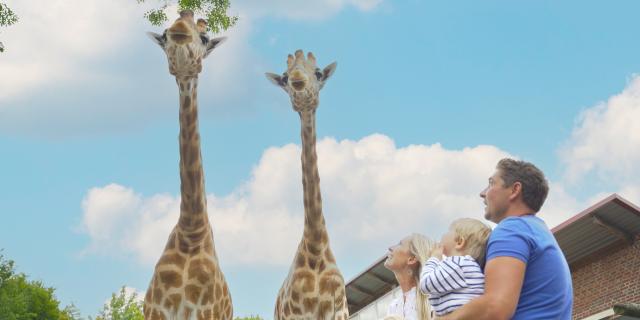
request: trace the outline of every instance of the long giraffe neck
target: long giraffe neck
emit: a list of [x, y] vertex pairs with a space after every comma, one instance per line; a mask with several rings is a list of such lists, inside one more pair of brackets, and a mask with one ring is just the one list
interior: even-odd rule
[[[181, 231], [187, 234], [192, 233], [205, 233], [205, 229], [209, 229], [204, 182], [204, 173], [202, 163], [200, 140], [200, 136], [198, 128], [197, 91], [197, 77], [186, 77], [182, 78], [176, 77], [177, 82], [180, 94], [180, 108], [179, 112], [180, 132], [179, 136], [181, 195], [180, 218], [179, 217], [178, 227]], [[199, 240], [200, 236], [193, 240]]]
[[309, 252], [315, 255], [322, 253], [322, 249], [326, 248], [328, 244], [328, 236], [322, 209], [322, 205], [320, 187], [320, 181], [317, 162], [316, 145], [315, 110], [300, 111], [301, 124], [302, 152], [301, 158], [302, 170], [304, 208], [305, 214], [303, 239]]

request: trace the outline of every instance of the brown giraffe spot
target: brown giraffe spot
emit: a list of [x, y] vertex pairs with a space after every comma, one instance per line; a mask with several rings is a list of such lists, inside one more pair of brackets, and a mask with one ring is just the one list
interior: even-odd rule
[[291, 299], [296, 302], [298, 302], [300, 299], [301, 298], [298, 292], [296, 291], [295, 291], [291, 293]]
[[220, 319], [220, 316], [221, 312], [219, 304], [215, 304], [213, 307], [213, 311], [212, 311], [214, 319]]
[[169, 237], [168, 241], [165, 248], [165, 251], [171, 250], [175, 248], [175, 232], [172, 232]]
[[315, 276], [312, 272], [305, 270], [299, 270], [294, 273], [292, 281], [294, 283], [302, 283], [302, 291], [305, 292], [310, 292], [315, 291]]
[[190, 316], [193, 311], [191, 308], [187, 307], [185, 307], [184, 312], [184, 318], [182, 319], [189, 319]]
[[201, 303], [205, 305], [211, 303], [215, 302], [214, 301], [213, 291], [214, 291], [213, 285], [209, 285], [211, 286], [208, 286], [204, 293]]
[[197, 255], [199, 254], [201, 250], [201, 246], [197, 246], [192, 248], [190, 254], [192, 257]]
[[207, 320], [211, 319], [212, 315], [212, 313], [211, 309], [206, 309], [208, 310], [201, 311], [199, 315], [198, 313], [198, 320]]
[[316, 297], [312, 297], [314, 298], [305, 298], [303, 301], [303, 305], [305, 310], [309, 311], [315, 309], [317, 304], [318, 304], [318, 298]]
[[328, 314], [331, 309], [332, 309], [332, 303], [328, 301], [322, 301], [319, 306], [318, 313], [319, 317], [321, 318], [325, 318]]
[[147, 319], [150, 320], [166, 320], [164, 314], [156, 310], [154, 310], [152, 314], [151, 319]]
[[180, 305], [182, 300], [182, 298], [181, 294], [177, 294], [177, 293], [169, 296], [169, 301], [170, 299], [172, 303], [177, 309]]
[[191, 262], [189, 266], [188, 273], [188, 279], [196, 278], [199, 282], [203, 284], [207, 282], [211, 277], [217, 277], [217, 269], [213, 263], [209, 260], [203, 259], [199, 259]]
[[203, 250], [208, 253], [211, 253], [213, 250], [213, 241], [211, 235], [210, 237], [206, 237], [205, 240], [204, 246]]
[[162, 294], [163, 292], [161, 288], [157, 287], [153, 289], [153, 302], [156, 304], [160, 304], [162, 301]]
[[202, 288], [198, 286], [192, 285], [187, 285], [185, 288], [185, 296], [187, 300], [195, 304], [197, 303], [200, 296], [202, 292]]
[[317, 262], [317, 259], [313, 257], [309, 257], [307, 260], [308, 264], [310, 269], [315, 270]]
[[183, 269], [186, 261], [186, 259], [180, 255], [176, 253], [171, 253], [173, 254], [167, 254], [162, 256], [158, 262], [158, 265], [174, 265], [181, 269]]
[[[292, 314], [299, 315], [300, 315], [304, 312], [301, 309], [296, 306], [292, 305], [291, 306], [291, 310]], [[289, 302], [290, 304], [292, 303], [290, 302]]]
[[180, 287], [182, 284], [182, 278], [180, 274], [174, 271], [163, 271], [159, 273], [159, 274], [161, 281], [164, 285], [165, 286], [165, 290], [171, 287]]
[[285, 305], [284, 310], [284, 314], [287, 318], [291, 313], [291, 308], [289, 303], [288, 303], [286, 304]]
[[320, 260], [319, 269], [317, 270], [321, 273], [325, 270], [326, 266], [326, 265], [324, 260]]
[[307, 243], [307, 250], [313, 255], [320, 255], [322, 249], [320, 245], [315, 243]]
[[181, 236], [178, 239], [178, 243], [179, 251], [183, 253], [188, 254], [190, 249], [189, 243]]
[[296, 268], [302, 268], [305, 264], [305, 257], [301, 253], [298, 253], [297, 257], [296, 255], [296, 262], [295, 260], [296, 266]]
[[337, 289], [344, 283], [338, 280], [342, 278], [336, 270], [332, 270], [334, 271], [329, 271], [321, 277], [319, 285], [319, 290], [321, 294], [326, 293], [332, 294], [336, 292]]
[[326, 250], [325, 253], [325, 260], [329, 263], [334, 264], [336, 261], [331, 251], [332, 250]]
[[222, 293], [222, 289], [220, 283], [216, 283], [215, 286], [215, 296], [220, 297]]

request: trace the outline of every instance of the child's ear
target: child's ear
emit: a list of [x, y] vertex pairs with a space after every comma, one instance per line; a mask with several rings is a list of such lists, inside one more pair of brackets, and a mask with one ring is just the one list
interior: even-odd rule
[[409, 265], [413, 265], [417, 263], [418, 263], [418, 259], [414, 256], [410, 256], [408, 259], [408, 263]]
[[457, 236], [455, 242], [455, 248], [458, 250], [460, 250], [464, 248], [466, 244], [466, 240], [465, 238], [461, 236]]

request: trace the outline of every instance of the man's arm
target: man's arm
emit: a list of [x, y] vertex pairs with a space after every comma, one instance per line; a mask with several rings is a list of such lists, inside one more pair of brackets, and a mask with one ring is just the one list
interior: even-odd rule
[[520, 295], [526, 268], [526, 264], [522, 261], [518, 259], [510, 257], [497, 257], [488, 261], [485, 268], [485, 291], [483, 295], [469, 302], [450, 314], [437, 318], [438, 320], [471, 319], [481, 320], [486, 319], [493, 320], [506, 319], [510, 319], [515, 312]]

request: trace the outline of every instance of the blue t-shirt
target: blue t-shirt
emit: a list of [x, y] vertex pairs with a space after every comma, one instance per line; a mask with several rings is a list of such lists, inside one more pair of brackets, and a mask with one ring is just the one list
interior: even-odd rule
[[489, 239], [487, 249], [487, 261], [499, 257], [513, 257], [526, 263], [526, 267], [523, 284], [516, 310], [512, 319], [543, 319], [547, 320], [558, 319], [571, 319], [573, 294], [570, 270], [565, 258], [554, 237], [542, 219], [532, 215], [527, 215], [519, 217], [508, 217], [501, 221], [493, 231]]

